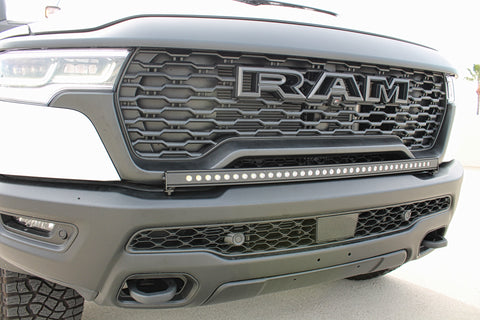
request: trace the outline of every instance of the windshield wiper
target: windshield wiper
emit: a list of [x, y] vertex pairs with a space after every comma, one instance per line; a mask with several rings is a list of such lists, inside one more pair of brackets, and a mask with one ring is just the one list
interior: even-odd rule
[[269, 5], [287, 7], [299, 9], [309, 10], [318, 12], [334, 16], [338, 16], [338, 14], [337, 13], [321, 9], [302, 5], [285, 2], [281, 1], [261, 0], [234, 0], [236, 1], [251, 5], [257, 6], [262, 5]]

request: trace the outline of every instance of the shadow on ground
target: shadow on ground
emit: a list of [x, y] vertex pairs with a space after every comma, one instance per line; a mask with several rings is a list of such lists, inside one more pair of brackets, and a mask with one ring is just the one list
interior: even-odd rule
[[85, 306], [84, 320], [93, 319], [111, 320], [133, 319], [137, 320], [158, 319], [193, 319], [197, 320], [208, 319], [346, 319], [440, 319], [472, 319], [480, 319], [480, 309], [428, 289], [416, 285], [392, 276], [387, 276], [383, 278], [364, 282], [356, 282], [344, 280], [262, 296], [256, 298], [215, 305], [192, 308], [168, 310], [136, 310], [107, 307], [100, 307], [90, 303]]

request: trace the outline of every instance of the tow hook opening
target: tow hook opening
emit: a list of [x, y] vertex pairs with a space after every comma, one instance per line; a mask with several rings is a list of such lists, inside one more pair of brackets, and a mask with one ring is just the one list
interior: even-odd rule
[[176, 305], [182, 305], [187, 303], [196, 291], [197, 285], [196, 281], [192, 278], [186, 275], [181, 274], [179, 275], [136, 275], [128, 278], [124, 283], [118, 297], [119, 302], [131, 306], [153, 306]]
[[438, 229], [430, 232], [425, 236], [420, 245], [420, 254], [433, 249], [437, 249], [439, 248], [446, 247], [448, 243], [447, 239], [444, 236], [446, 231], [445, 227]]
[[163, 279], [148, 279], [130, 280], [127, 284], [131, 296], [136, 302], [147, 305], [153, 305], [165, 303], [173, 299], [177, 292], [177, 281], [174, 279]]

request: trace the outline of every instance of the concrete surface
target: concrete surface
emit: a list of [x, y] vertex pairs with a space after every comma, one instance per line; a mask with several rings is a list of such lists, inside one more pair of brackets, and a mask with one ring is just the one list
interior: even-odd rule
[[118, 320], [129, 319], [133, 320], [220, 319], [383, 319], [480, 319], [480, 279], [479, 270], [480, 260], [476, 237], [480, 223], [480, 215], [476, 202], [480, 197], [480, 169], [467, 168], [464, 183], [456, 214], [447, 235], [450, 245], [446, 248], [437, 250], [423, 259], [411, 262], [382, 278], [361, 282], [344, 280], [262, 296], [252, 299], [204, 307], [163, 310], [136, 310], [97, 306], [91, 303], [86, 303], [83, 320]]

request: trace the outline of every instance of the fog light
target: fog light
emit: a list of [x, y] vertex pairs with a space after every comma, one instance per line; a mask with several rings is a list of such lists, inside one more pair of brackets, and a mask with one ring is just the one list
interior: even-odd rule
[[63, 251], [67, 249], [74, 240], [78, 232], [77, 228], [73, 224], [55, 221], [39, 219], [35, 217], [23, 216], [18, 216], [14, 214], [0, 212], [0, 236], [8, 237], [11, 239], [20, 241], [22, 243], [32, 245], [44, 249], [58, 251]]
[[25, 226], [29, 228], [33, 228], [41, 230], [41, 231], [50, 232], [55, 228], [55, 224], [51, 222], [48, 222], [29, 218], [19, 217], [14, 217], [14, 220], [20, 224]]

